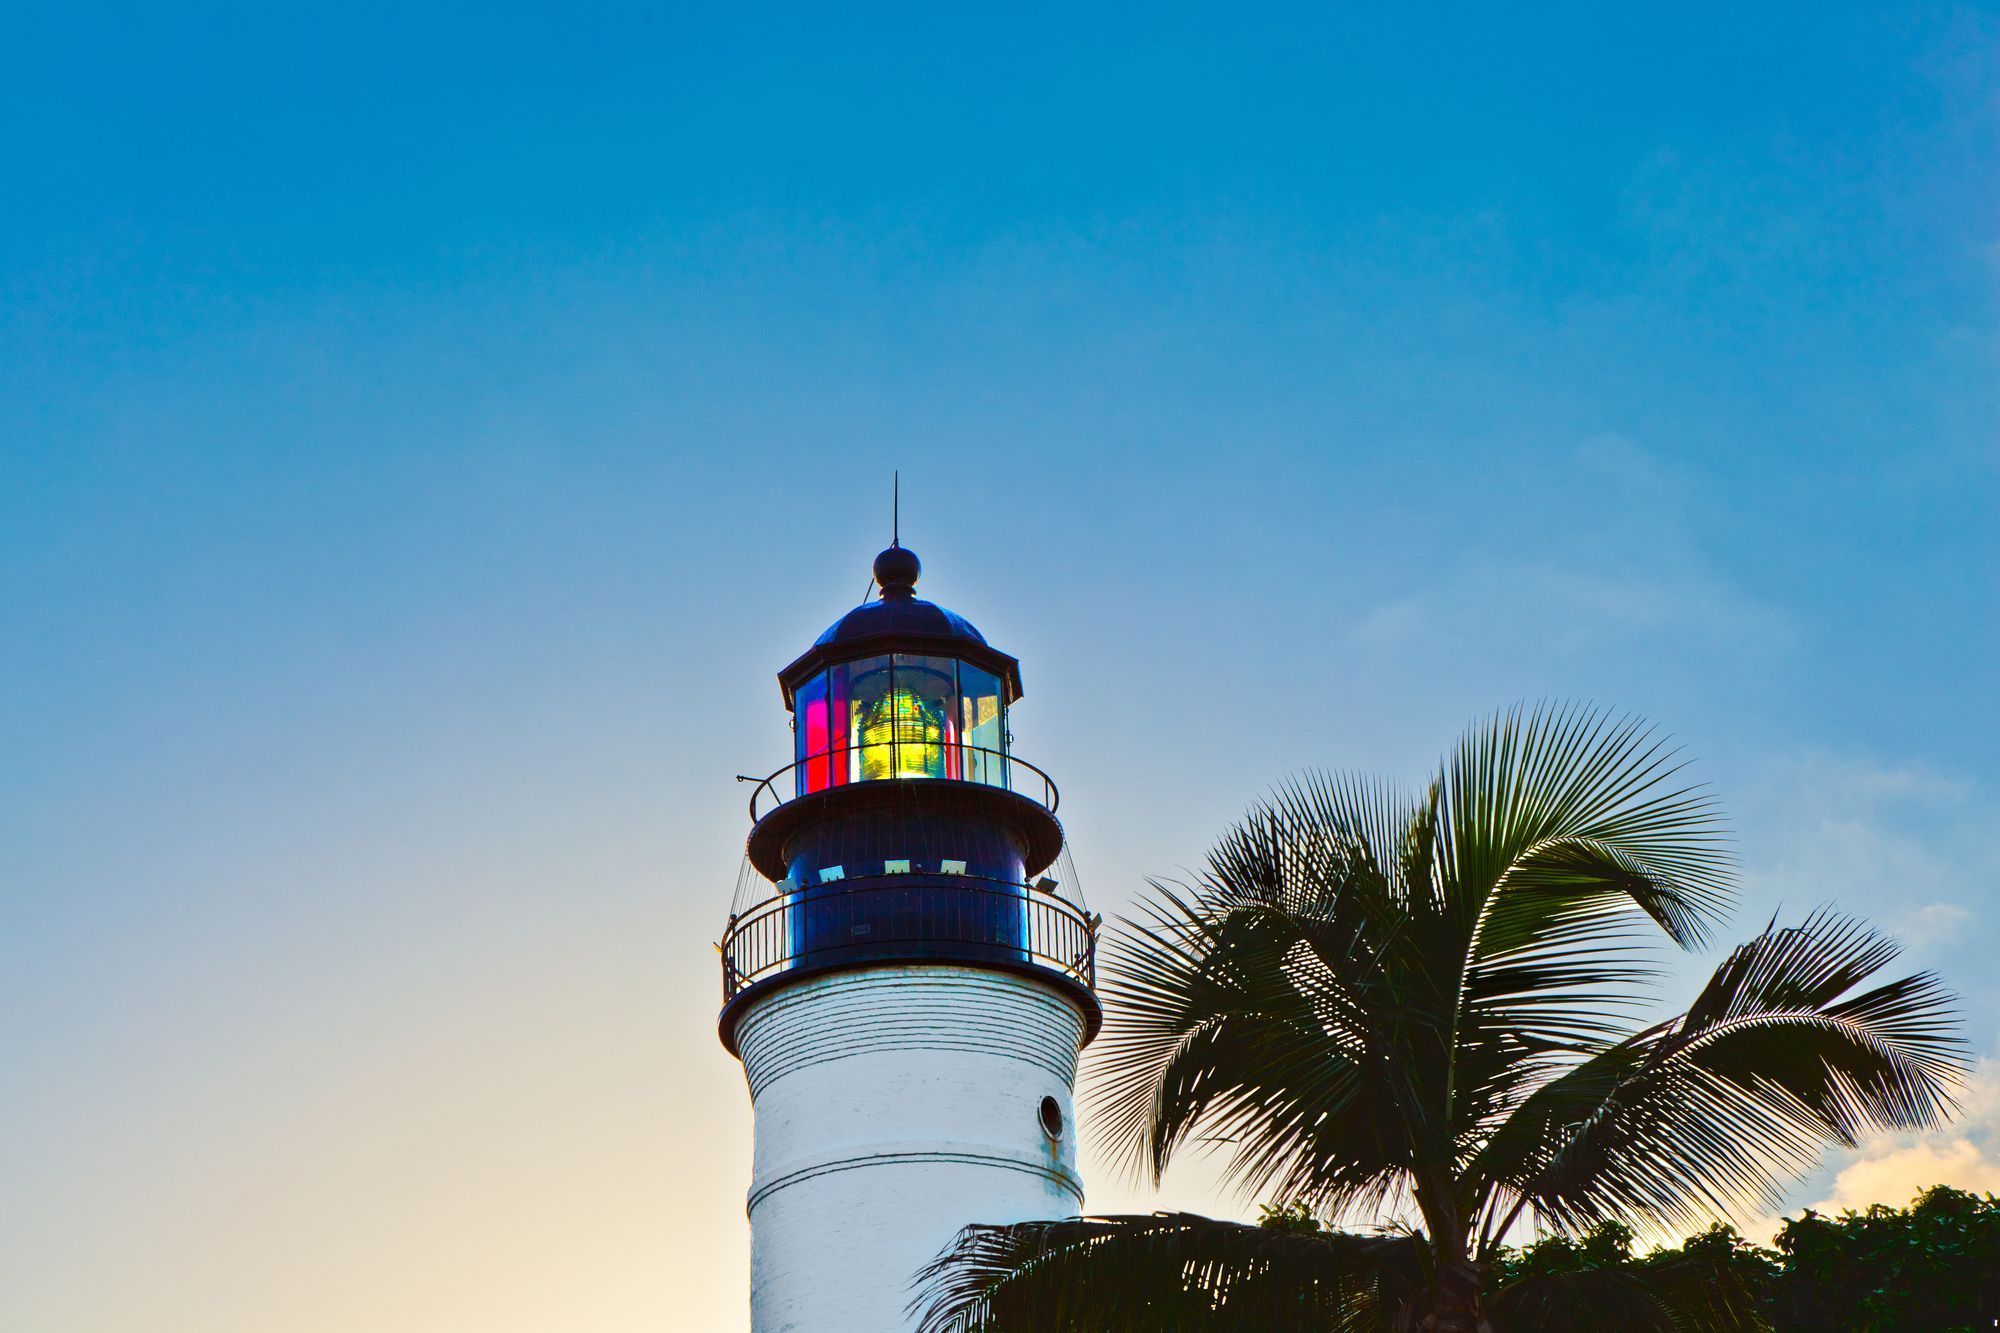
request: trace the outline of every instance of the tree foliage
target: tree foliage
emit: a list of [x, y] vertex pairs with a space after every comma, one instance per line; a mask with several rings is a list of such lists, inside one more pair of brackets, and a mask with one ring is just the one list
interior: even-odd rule
[[1673, 1248], [1635, 1256], [1631, 1229], [1618, 1222], [1603, 1222], [1578, 1238], [1552, 1234], [1522, 1249], [1502, 1248], [1490, 1270], [1491, 1307], [1498, 1327], [1552, 1333], [1589, 1333], [1617, 1329], [1730, 1333], [1767, 1328], [1764, 1306], [1777, 1267], [1771, 1255], [1744, 1242], [1732, 1228], [1718, 1224]]
[[[1702, 1273], [1722, 1297], [1717, 1311], [1738, 1322], [1716, 1322], [1716, 1329], [1765, 1329], [1781, 1333], [1957, 1333], [1991, 1329], [2000, 1323], [2000, 1198], [1939, 1186], [1924, 1191], [1906, 1209], [1878, 1205], [1829, 1217], [1810, 1210], [1782, 1224], [1771, 1249], [1751, 1245], [1728, 1226], [1716, 1225], [1676, 1247], [1635, 1256], [1629, 1231], [1611, 1222], [1578, 1239], [1557, 1236], [1503, 1252], [1491, 1275], [1495, 1289], [1504, 1290], [1549, 1275], [1568, 1276], [1586, 1272], [1629, 1273], [1649, 1282], [1680, 1271]], [[1577, 1323], [1538, 1317], [1523, 1323], [1507, 1318], [1506, 1325], [1546, 1330], [1627, 1327], [1616, 1322]]]
[[1829, 1218], [1810, 1211], [1784, 1224], [1775, 1241], [1783, 1269], [1771, 1285], [1768, 1306], [1773, 1324], [1782, 1332], [1837, 1328], [1862, 1333], [1991, 1329], [2000, 1324], [2000, 1195], [1980, 1196], [1941, 1186], [1926, 1191], [1906, 1210], [1878, 1205]]
[[[1752, 1245], [1729, 1225], [1717, 1223], [1674, 1246], [1640, 1252], [1630, 1227], [1608, 1220], [1577, 1236], [1551, 1234], [1522, 1247], [1497, 1248], [1483, 1278], [1484, 1309], [1497, 1333], [1984, 1333], [2000, 1322], [2000, 1198], [1937, 1185], [1903, 1209], [1878, 1205], [1829, 1217], [1810, 1210], [1783, 1223], [1771, 1248]], [[1166, 1333], [1399, 1329], [1398, 1304], [1424, 1280], [1421, 1248], [1408, 1235], [1364, 1236], [1329, 1229], [1301, 1201], [1262, 1206], [1257, 1227], [1178, 1214], [1041, 1224], [1015, 1232], [1005, 1263], [1019, 1262], [1025, 1253], [1067, 1254], [1076, 1235], [1088, 1234], [1101, 1249], [1072, 1253], [1075, 1300], [1050, 1316], [1049, 1306], [995, 1307], [990, 1324], [960, 1323], [963, 1328], [1032, 1328], [1058, 1333], [1145, 1326]], [[941, 1260], [936, 1272], [957, 1270], [963, 1259]], [[1209, 1268], [1189, 1262], [1196, 1250], [1206, 1250]]]

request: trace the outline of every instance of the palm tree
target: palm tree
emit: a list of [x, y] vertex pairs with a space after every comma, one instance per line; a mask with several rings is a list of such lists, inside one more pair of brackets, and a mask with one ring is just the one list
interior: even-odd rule
[[1657, 937], [1698, 948], [1732, 902], [1733, 871], [1713, 798], [1674, 779], [1680, 765], [1642, 723], [1564, 707], [1504, 713], [1470, 729], [1420, 794], [1357, 778], [1310, 775], [1280, 788], [1221, 839], [1192, 885], [1152, 884], [1154, 898], [1109, 951], [1095, 1095], [1103, 1135], [1155, 1184], [1179, 1148], [1199, 1141], [1226, 1154], [1230, 1181], [1251, 1196], [1302, 1201], [1316, 1217], [1400, 1216], [1409, 1223], [1377, 1236], [1249, 1226], [1181, 1214], [971, 1227], [923, 1276], [914, 1310], [925, 1332], [1385, 1329], [1456, 1333], [1558, 1326], [1562, 1309], [1598, 1327], [1748, 1327], [1748, 1316], [1728, 1299], [1609, 1273], [1483, 1295], [1491, 1261], [1516, 1224], [1569, 1235], [1612, 1221], [1651, 1233], [1778, 1202], [1781, 1186], [1831, 1146], [1874, 1130], [1942, 1124], [1966, 1062], [1950, 995], [1930, 973], [1873, 982], [1898, 949], [1861, 923], [1822, 911], [1791, 927], [1776, 924], [1730, 953], [1683, 1014], [1641, 1026], [1636, 1016], [1657, 973]]

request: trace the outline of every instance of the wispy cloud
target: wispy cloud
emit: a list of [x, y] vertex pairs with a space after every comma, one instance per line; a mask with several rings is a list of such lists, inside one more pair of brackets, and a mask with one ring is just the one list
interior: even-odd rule
[[1621, 575], [1550, 565], [1491, 559], [1469, 565], [1454, 578], [1425, 592], [1382, 605], [1362, 617], [1350, 633], [1355, 646], [1382, 649], [1412, 649], [1430, 646], [1528, 646], [1570, 653], [1670, 636], [1679, 644], [1726, 649], [1733, 655], [1765, 657], [1785, 651], [1795, 639], [1792, 624], [1782, 613], [1714, 580], [1682, 576]]
[[[1990, 845], [1991, 794], [1978, 781], [1913, 761], [1817, 750], [1772, 764], [1740, 805], [1743, 826], [1757, 835], [1746, 840], [1745, 890], [1753, 910], [1779, 909], [1789, 919], [1823, 902], [1866, 917], [1903, 945], [1910, 969], [1934, 968], [1959, 996], [1974, 1048], [1992, 1050], [2000, 989], [1986, 968], [1974, 964], [1974, 950], [1990, 946], [1990, 932], [1980, 931], [1980, 907], [2000, 892], [2000, 859]], [[1791, 1197], [1790, 1216], [1806, 1205], [1824, 1212], [1880, 1204], [1903, 1207], [1922, 1189], [1939, 1184], [2000, 1194], [2000, 1053], [1981, 1060], [1963, 1091], [1953, 1123], [1933, 1133], [1876, 1135], [1849, 1152], [1829, 1156], [1823, 1171]], [[1767, 1240], [1780, 1220], [1769, 1216], [1748, 1230]]]
[[2000, 865], [1988, 838], [1990, 799], [1973, 781], [1916, 763], [1815, 750], [1772, 765], [1741, 806], [1745, 825], [1758, 833], [1746, 846], [1745, 885], [1752, 903], [1765, 910], [1783, 904], [1788, 912], [1828, 902], [1864, 915], [1898, 938], [1920, 962], [1943, 958], [1963, 944], [1977, 905], [2000, 893]]
[[1958, 932], [1973, 922], [1973, 913], [1968, 909], [1951, 903], [1933, 902], [1903, 913], [1890, 923], [1891, 930], [1908, 948], [1919, 953], [1927, 952], [1955, 940]]
[[1903, 1207], [1925, 1189], [1938, 1185], [1948, 1185], [1978, 1193], [2000, 1193], [2000, 1158], [1970, 1139], [1959, 1137], [1940, 1140], [1928, 1140], [1871, 1150], [1837, 1173], [1831, 1196], [1812, 1205], [1820, 1213], [1863, 1208], [1876, 1204]]
[[1790, 649], [1798, 636], [1792, 617], [1721, 576], [1702, 552], [1694, 516], [1700, 497], [1691, 476], [1621, 433], [1590, 436], [1575, 447], [1569, 469], [1549, 484], [1570, 498], [1513, 551], [1476, 553], [1408, 596], [1381, 604], [1357, 620], [1349, 636], [1354, 646], [1373, 650], [1463, 653], [1472, 644], [1484, 654], [1535, 659], [1613, 649], [1659, 652], [1692, 649], [1741, 661], [1767, 660]]

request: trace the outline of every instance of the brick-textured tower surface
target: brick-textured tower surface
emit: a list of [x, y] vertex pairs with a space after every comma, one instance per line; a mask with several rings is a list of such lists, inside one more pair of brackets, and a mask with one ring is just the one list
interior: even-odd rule
[[1021, 695], [1020, 667], [962, 618], [913, 594], [921, 567], [912, 551], [893, 545], [873, 565], [881, 597], [853, 609], [778, 676], [794, 730], [794, 761], [754, 787], [745, 868], [723, 942], [722, 1042], [743, 1062], [755, 1116], [750, 1297], [753, 1333], [891, 1333], [911, 1326], [912, 1280], [962, 1226], [1074, 1215], [1082, 1209], [1072, 1097], [1077, 1058], [1102, 1019], [1093, 990], [1096, 919], [1084, 909], [1065, 850], [1054, 782], [1011, 752], [1010, 716]]

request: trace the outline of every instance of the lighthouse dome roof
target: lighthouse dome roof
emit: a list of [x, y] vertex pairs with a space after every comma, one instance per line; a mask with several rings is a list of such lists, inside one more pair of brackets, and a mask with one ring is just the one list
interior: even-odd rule
[[956, 638], [987, 646], [984, 635], [964, 617], [938, 604], [912, 596], [893, 600], [886, 598], [864, 603], [849, 611], [827, 629], [815, 642], [815, 647], [826, 647], [892, 635], [945, 639]]
[[796, 686], [827, 664], [881, 652], [931, 653], [959, 657], [987, 668], [1007, 682], [1010, 702], [1022, 693], [1018, 660], [994, 649], [970, 621], [949, 609], [914, 595], [914, 586], [921, 573], [921, 563], [913, 551], [895, 544], [876, 557], [872, 571], [881, 595], [849, 610], [823, 632], [808, 651], [778, 674], [789, 705]]

